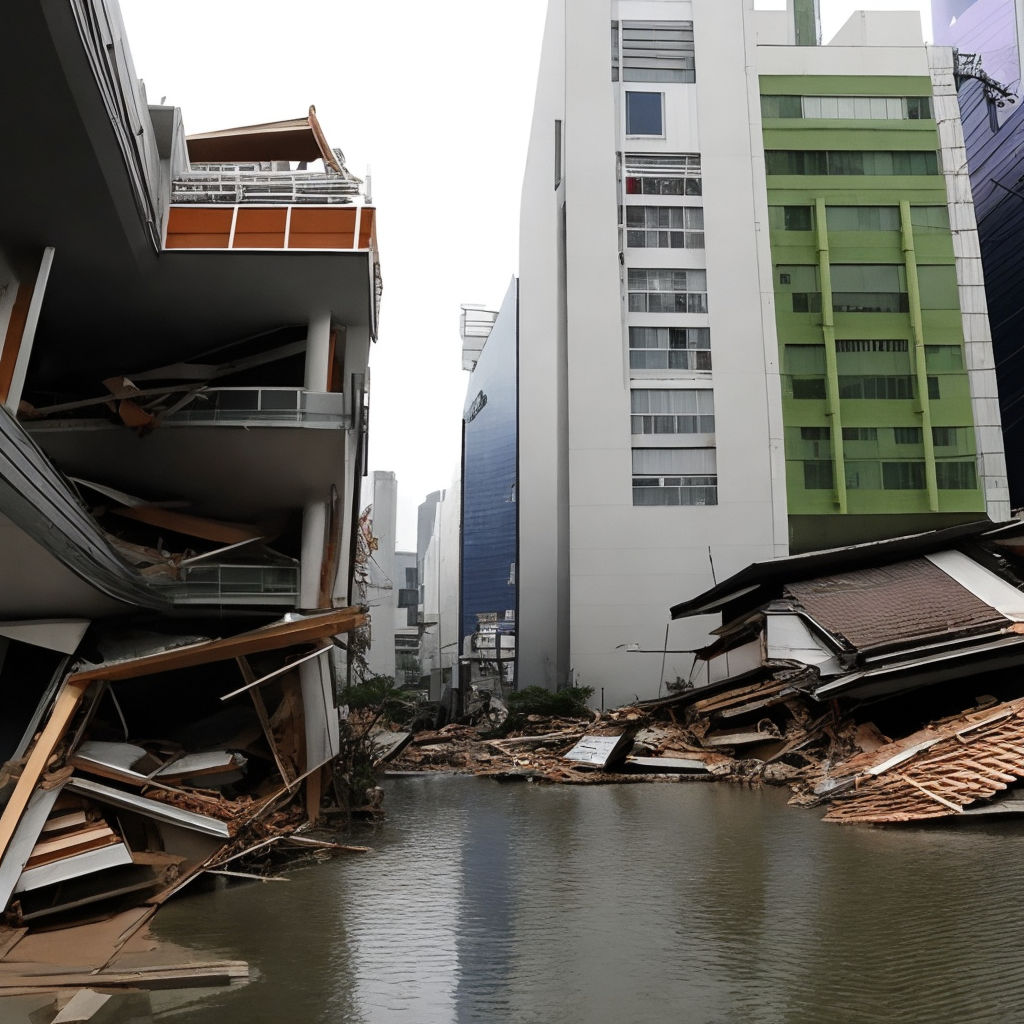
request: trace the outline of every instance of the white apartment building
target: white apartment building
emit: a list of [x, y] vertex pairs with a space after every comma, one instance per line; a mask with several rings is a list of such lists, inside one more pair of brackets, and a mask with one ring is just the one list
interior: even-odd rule
[[[766, 177], [761, 78], [805, 77], [811, 86], [790, 92], [857, 94], [856, 76], [874, 76], [868, 94], [895, 92], [889, 109], [913, 118], [897, 84], [912, 77], [929, 97], [935, 77], [915, 16], [891, 15], [850, 22], [835, 46], [816, 46], [817, 14], [809, 0], [784, 11], [756, 12], [750, 0], [551, 0], [545, 32], [521, 206], [519, 356], [519, 686], [591, 685], [609, 704], [656, 695], [665, 683], [690, 676], [693, 649], [706, 643], [717, 616], [669, 623], [668, 608], [753, 562], [788, 555], [794, 512], [802, 511], [788, 433], [794, 397], [782, 362], [776, 309], [790, 277], [777, 275], [769, 202], [805, 202], [824, 217], [825, 202], [853, 203], [848, 179]], [[873, 501], [843, 489], [842, 435], [835, 426], [836, 468], [828, 467], [828, 490], [819, 502], [826, 546], [872, 536], [1008, 514], [999, 430], [980, 441], [974, 504], [946, 500], [946, 492], [920, 489], [920, 513], [900, 494], [888, 506], [880, 484]], [[975, 423], [993, 423], [994, 379], [967, 347]], [[966, 183], [947, 162], [905, 183], [953, 193]], [[979, 268], [972, 218], [955, 268], [961, 285]], [[835, 132], [845, 126], [819, 109], [793, 127]], [[862, 326], [872, 314], [857, 312], [844, 322], [854, 338], [878, 336]], [[820, 249], [806, 230], [808, 273], [816, 273]], [[839, 391], [833, 405], [821, 402], [822, 423], [838, 424]], [[983, 344], [988, 328], [978, 320], [970, 336], [964, 315], [964, 338]], [[896, 179], [859, 178], [859, 188], [895, 186]], [[898, 230], [883, 240], [902, 267]], [[820, 344], [823, 318], [804, 318]], [[870, 148], [859, 134], [837, 146]], [[847, 422], [858, 422], [843, 394]]]

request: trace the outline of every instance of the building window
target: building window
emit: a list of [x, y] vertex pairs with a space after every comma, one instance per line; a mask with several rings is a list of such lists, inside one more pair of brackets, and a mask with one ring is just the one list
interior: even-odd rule
[[778, 230], [795, 231], [811, 231], [814, 227], [814, 211], [812, 206], [769, 206], [769, 226]]
[[833, 463], [829, 460], [808, 460], [803, 462], [804, 490], [831, 490], [834, 485]]
[[842, 427], [842, 438], [844, 442], [877, 442], [877, 427]]
[[688, 207], [627, 206], [625, 210], [627, 233], [627, 246], [635, 248], [681, 248], [704, 249], [704, 220], [702, 207]]
[[976, 469], [974, 461], [944, 462], [936, 462], [936, 469], [937, 487], [942, 490], [971, 490], [977, 487]]
[[838, 312], [906, 312], [909, 308], [905, 269], [902, 265], [838, 264], [831, 267], [831, 274], [833, 294], [833, 311]]
[[923, 438], [922, 428], [918, 427], [893, 427], [894, 441], [897, 445], [918, 445], [922, 444]]
[[825, 345], [803, 345], [785, 344], [783, 357], [785, 369], [788, 374], [807, 376], [823, 376], [826, 371]]
[[792, 295], [792, 312], [797, 313], [821, 313], [821, 297], [820, 293], [795, 292]]
[[797, 399], [811, 399], [822, 400], [826, 398], [825, 379], [820, 378], [792, 378], [792, 398]]
[[612, 22], [612, 80], [630, 82], [658, 82], [691, 83], [695, 82], [695, 63], [693, 25], [692, 21], [622, 21], [621, 26], [621, 51], [617, 23]]
[[701, 163], [699, 154], [646, 154], [626, 153], [624, 159], [626, 179], [625, 190], [627, 195], [649, 195], [700, 196], [702, 192]]
[[899, 231], [901, 226], [899, 208], [895, 206], [829, 206], [826, 211], [828, 231]]
[[629, 329], [629, 364], [631, 369], [646, 370], [674, 370], [711, 371], [710, 328], [630, 327]]
[[835, 343], [837, 353], [860, 353], [864, 352], [885, 353], [906, 353], [908, 349], [908, 343], [906, 339], [837, 339]]
[[936, 175], [938, 171], [937, 154], [933, 151], [855, 151], [767, 150], [765, 154], [767, 175], [873, 175], [880, 176], [903, 175]]
[[663, 136], [663, 94], [655, 92], [629, 92], [625, 93], [626, 103], [626, 135], [631, 136]]
[[855, 120], [885, 120], [926, 119], [931, 117], [930, 99], [925, 97], [824, 96], [761, 95], [762, 117], [768, 118], [848, 119]]
[[778, 285], [783, 292], [790, 292], [791, 311], [799, 313], [821, 312], [820, 288], [817, 267], [812, 265], [780, 265], [776, 268]]
[[801, 440], [810, 441], [826, 441], [830, 439], [830, 428], [820, 426], [800, 427], [800, 434]]
[[706, 271], [698, 270], [628, 269], [628, 308], [630, 312], [671, 313], [707, 313]]
[[887, 490], [921, 490], [925, 488], [925, 465], [923, 461], [894, 462], [888, 461], [882, 463], [882, 487]]
[[956, 372], [963, 370], [963, 354], [960, 345], [925, 345], [925, 354], [926, 368], [933, 372]]
[[968, 431], [966, 428], [953, 427], [933, 427], [932, 431], [933, 443], [935, 447], [952, 448], [959, 448], [965, 442]]
[[950, 227], [947, 206], [911, 206], [911, 224], [914, 231], [923, 233], [941, 231], [948, 231]]
[[841, 399], [901, 400], [914, 398], [914, 383], [912, 376], [869, 376], [839, 375], [839, 394]]
[[632, 489], [634, 506], [700, 506], [717, 504], [717, 484], [716, 451], [712, 448], [679, 449], [673, 448], [633, 448], [632, 453]]
[[631, 394], [631, 431], [634, 435], [647, 434], [712, 434], [715, 428], [713, 392], [709, 389], [632, 389]]

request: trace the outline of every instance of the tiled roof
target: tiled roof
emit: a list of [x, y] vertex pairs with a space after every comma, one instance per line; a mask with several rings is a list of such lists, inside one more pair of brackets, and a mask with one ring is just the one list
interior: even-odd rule
[[855, 648], [864, 648], [944, 633], [971, 632], [990, 626], [1005, 626], [1008, 620], [924, 557], [882, 567], [870, 568], [787, 585], [786, 593], [798, 601], [811, 617], [831, 632], [845, 639]]
[[[869, 755], [862, 754], [837, 767], [837, 772], [844, 774], [852, 767], [862, 768], [854, 792], [838, 799], [824, 819], [842, 823], [875, 823], [917, 820], [956, 814], [975, 801], [992, 798], [1024, 778], [1024, 699], [994, 706], [979, 713], [962, 715], [900, 741], [879, 748]], [[899, 754], [910, 751], [912, 756], [900, 759]], [[875, 766], [873, 776], [869, 767], [864, 771], [869, 762]]]

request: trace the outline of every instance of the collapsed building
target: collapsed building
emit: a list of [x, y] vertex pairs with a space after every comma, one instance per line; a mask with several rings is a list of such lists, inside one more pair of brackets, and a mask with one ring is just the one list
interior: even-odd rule
[[1001, 814], [1024, 809], [1014, 787], [1024, 778], [1024, 681], [1024, 578], [1020, 561], [1024, 532], [1020, 521], [995, 526], [982, 523], [753, 564], [710, 590], [671, 609], [674, 617], [721, 614], [715, 641], [695, 654], [695, 681], [704, 683], [655, 703], [686, 713], [696, 757], [715, 751], [717, 774], [791, 782], [798, 803], [831, 805], [828, 820], [871, 823], [898, 822], [961, 815]]
[[13, 145], [0, 168], [0, 531], [5, 583], [0, 592], [0, 905], [18, 931], [135, 905], [144, 916], [197, 874], [318, 819], [324, 800], [339, 800], [332, 765], [339, 751], [338, 674], [351, 670], [344, 637], [366, 621], [353, 598], [353, 556], [366, 457], [368, 348], [376, 335], [381, 281], [370, 191], [329, 144], [312, 108], [298, 119], [186, 136], [179, 108], [149, 104], [132, 66], [116, 0], [46, 4], [17, 0], [6, 6], [0, 60], [20, 88], [0, 113], [0, 128]]

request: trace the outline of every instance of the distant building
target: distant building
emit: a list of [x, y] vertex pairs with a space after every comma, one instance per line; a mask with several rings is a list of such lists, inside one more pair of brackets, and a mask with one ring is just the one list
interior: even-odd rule
[[418, 549], [417, 553], [419, 594], [418, 614], [419, 630], [419, 664], [422, 680], [429, 683], [431, 698], [440, 699], [446, 687], [456, 687], [458, 683], [459, 628], [458, 599], [459, 534], [460, 526], [459, 503], [460, 486], [457, 475], [452, 487], [447, 490], [432, 492], [419, 507]]
[[523, 194], [521, 237], [517, 635], [520, 684], [604, 686], [608, 700], [652, 695], [664, 682], [686, 677], [711, 620], [666, 624], [669, 605], [756, 560], [989, 518], [1005, 519], [1009, 508], [989, 329], [949, 49], [924, 47], [916, 13], [856, 14], [827, 46], [820, 46], [816, 4], [797, 0], [784, 11], [753, 11], [753, 3], [715, 0], [567, 0], [549, 6]]
[[515, 653], [517, 601], [516, 574], [518, 543], [517, 487], [518, 465], [518, 285], [514, 279], [497, 314], [465, 305], [462, 316], [463, 368], [471, 371], [463, 413], [461, 558], [460, 569], [460, 646], [462, 659], [470, 668], [470, 683], [508, 688], [515, 685]]
[[401, 581], [395, 579], [397, 574], [395, 544], [397, 516], [398, 483], [394, 473], [389, 471], [375, 471], [372, 475], [372, 504], [370, 508], [370, 530], [377, 547], [368, 553], [366, 570], [368, 579], [367, 588], [367, 602], [370, 620], [370, 643], [367, 654], [368, 666], [371, 674], [396, 677], [395, 629]]

